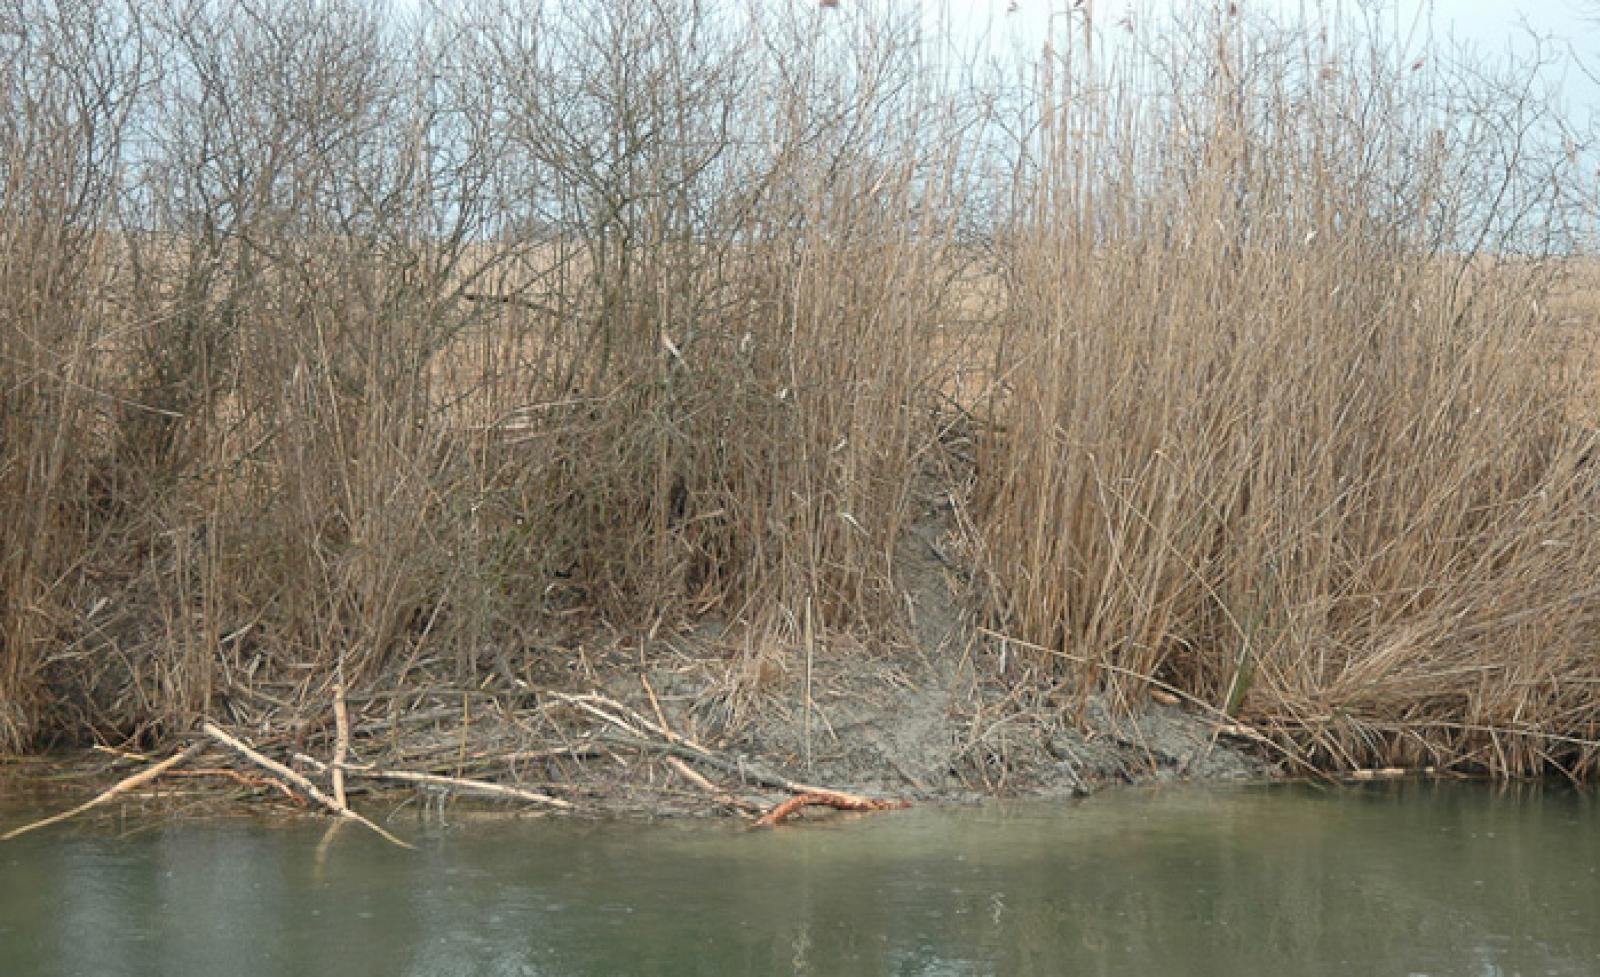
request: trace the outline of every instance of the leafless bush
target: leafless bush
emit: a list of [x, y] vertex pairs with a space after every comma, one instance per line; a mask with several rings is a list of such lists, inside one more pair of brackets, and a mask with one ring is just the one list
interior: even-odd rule
[[119, 195], [118, 165], [130, 109], [149, 71], [124, 18], [97, 5], [50, 5], [17, 0], [0, 9], [0, 94], [7, 122], [0, 129], [0, 343], [0, 749], [26, 740], [44, 704], [39, 670], [63, 633], [76, 625], [78, 584], [101, 548], [101, 528], [115, 500], [107, 489], [112, 476], [97, 462], [96, 433], [106, 413], [123, 405], [105, 390], [104, 366], [95, 351], [114, 334], [118, 318], [109, 278], [117, 243], [105, 232]]
[[891, 645], [906, 625], [894, 558], [952, 398], [979, 440], [969, 550], [989, 581], [994, 622], [1043, 649], [1036, 675], [1129, 693], [1128, 674], [1163, 676], [1336, 765], [1436, 757], [1512, 773], [1595, 766], [1590, 443], [1551, 364], [1546, 295], [1575, 232], [1571, 171], [1584, 152], [1525, 75], [1330, 40], [1359, 34], [1258, 28], [1223, 12], [1116, 44], [1084, 45], [1080, 12], [1053, 21], [1061, 39], [1031, 76], [955, 65], [912, 7], [599, 0], [583, 8], [493, 0], [391, 20], [363, 0], [50, 4], [11, 0], [0, 14], [0, 306], [0, 745], [17, 746], [40, 729], [81, 737], [154, 731], [256, 694], [309, 695], [335, 671], [366, 685], [559, 668], [549, 644], [570, 628], [658, 629], [710, 615], [767, 634], [850, 631]]

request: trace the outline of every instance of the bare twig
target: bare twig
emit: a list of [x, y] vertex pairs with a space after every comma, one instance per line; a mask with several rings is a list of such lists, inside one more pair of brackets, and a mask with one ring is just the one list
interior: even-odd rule
[[667, 736], [675, 735], [672, 731], [653, 688], [646, 675], [640, 674], [640, 681], [648, 697], [661, 729]]
[[0, 836], [0, 841], [7, 841], [26, 833], [67, 820], [102, 804], [121, 794], [134, 789], [157, 778], [168, 771], [196, 756], [204, 750], [207, 744], [202, 741], [193, 744], [176, 754], [120, 781], [90, 800], [71, 809], [12, 830]]
[[311, 781], [288, 767], [263, 755], [211, 723], [202, 723], [201, 731], [207, 735], [300, 791], [304, 795], [338, 815], [355, 821], [367, 827], [391, 843], [406, 849], [415, 849], [413, 846], [346, 806], [342, 806], [315, 786]]
[[[409, 771], [346, 767], [349, 774], [361, 778], [421, 784], [451, 788], [467, 792], [530, 802], [562, 810], [573, 810], [571, 802], [545, 794], [486, 781]], [[324, 764], [305, 754], [296, 754], [294, 758], [322, 770], [330, 769], [332, 765]]]
[[749, 813], [760, 812], [760, 807], [737, 798], [713, 783], [676, 756], [669, 755], [663, 758], [665, 763], [671, 767], [682, 777], [709, 795], [719, 803]]
[[331, 770], [331, 783], [335, 802], [341, 807], [347, 807], [344, 765], [348, 757], [350, 731], [343, 676], [343, 669], [341, 665], [334, 685], [334, 710], [336, 725], [336, 739]]
[[[739, 760], [729, 760], [699, 744], [656, 725], [620, 703], [595, 693], [579, 696], [546, 691], [546, 696], [569, 703], [625, 732], [635, 744], [669, 753], [710, 766], [739, 777], [742, 781], [783, 790], [792, 794], [826, 798], [822, 803], [848, 810], [882, 810], [910, 805], [902, 801], [882, 801], [831, 789], [797, 782]], [[641, 729], [654, 733], [661, 741], [654, 741], [642, 734]], [[608, 712], [607, 708], [617, 713], [627, 713], [627, 718]]]

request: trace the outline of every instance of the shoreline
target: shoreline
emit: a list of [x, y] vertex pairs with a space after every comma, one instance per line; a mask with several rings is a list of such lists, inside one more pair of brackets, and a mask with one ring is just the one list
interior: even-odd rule
[[[947, 693], [943, 723], [936, 720], [938, 695], [926, 688], [843, 689], [820, 686], [811, 763], [786, 712], [774, 708], [722, 735], [708, 736], [704, 703], [680, 677], [636, 675], [632, 697], [617, 689], [572, 693], [550, 690], [525, 693], [515, 706], [484, 692], [433, 691], [428, 698], [469, 703], [453, 723], [435, 709], [410, 709], [392, 727], [371, 720], [376, 696], [352, 697], [345, 768], [349, 808], [381, 823], [408, 806], [489, 807], [525, 814], [606, 818], [723, 817], [753, 822], [813, 817], [810, 807], [901, 807], [1023, 797], [1085, 797], [1116, 786], [1167, 783], [1267, 782], [1284, 779], [1284, 770], [1266, 759], [1262, 748], [1178, 707], [1152, 702], [1121, 719], [1099, 702], [1090, 702], [1083, 725], [1042, 721], [1042, 713], [1013, 708], [1003, 716], [981, 695], [958, 717]], [[154, 816], [257, 814], [275, 817], [334, 811], [333, 757], [340, 738], [329, 715], [330, 735], [278, 732], [249, 741], [244, 731], [205, 724], [199, 732], [173, 738], [178, 748], [139, 753], [102, 747], [7, 759], [0, 767], [10, 795], [38, 794], [43, 805], [91, 817], [135, 803]], [[543, 727], [542, 746], [528, 740], [528, 729]]]

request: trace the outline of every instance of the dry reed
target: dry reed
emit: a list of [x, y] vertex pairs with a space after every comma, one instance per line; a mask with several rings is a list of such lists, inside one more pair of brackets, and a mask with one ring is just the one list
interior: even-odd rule
[[1108, 48], [1070, 11], [1036, 75], [981, 81], [938, 60], [942, 49], [904, 9], [606, 0], [583, 13], [493, 1], [391, 24], [362, 2], [77, 5], [5, 0], [0, 85], [13, 119], [0, 143], [0, 748], [184, 730], [270, 679], [308, 696], [339, 671], [356, 687], [560, 668], [550, 636], [601, 624], [643, 632], [712, 617], [795, 638], [811, 625], [892, 642], [905, 634], [894, 556], [954, 399], [980, 450], [959, 485], [994, 627], [1116, 668], [1043, 669], [1120, 693], [1141, 673], [1188, 690], [1331, 766], [1454, 764], [1508, 774], [1595, 773], [1599, 674], [1593, 447], [1546, 342], [1577, 156], [1527, 87], [1399, 55], [1358, 35], [1256, 26], [1227, 13]]
[[[1513, 776], [1557, 770], [1578, 778], [1596, 772], [1597, 592], [1594, 433], [1568, 420], [1575, 392], [1549, 353], [1548, 263], [1509, 257], [1526, 226], [1552, 218], [1565, 202], [1522, 183], [1548, 175], [1548, 157], [1504, 155], [1514, 129], [1486, 133], [1447, 93], [1450, 81], [1374, 49], [1365, 61], [1309, 32], [1284, 33], [1223, 14], [1192, 34], [1199, 42], [1133, 47], [1112, 64], [1085, 65], [1059, 86], [1061, 107], [1038, 149], [1043, 174], [1009, 241], [1010, 289], [991, 432], [979, 470], [980, 553], [992, 579], [998, 618], [1029, 641], [1118, 668], [1079, 667], [1077, 688], [1127, 690], [1129, 673], [1161, 677], [1267, 729], [1327, 767], [1457, 765]], [[1160, 96], [1121, 98], [1160, 76], [1172, 85]], [[1485, 185], [1516, 188], [1495, 201], [1474, 197]]]

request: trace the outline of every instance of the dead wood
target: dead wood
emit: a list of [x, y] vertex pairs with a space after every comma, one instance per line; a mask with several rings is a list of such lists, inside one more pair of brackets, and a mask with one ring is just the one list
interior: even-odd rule
[[308, 779], [286, 766], [263, 755], [211, 723], [202, 723], [202, 732], [298, 790], [307, 797], [339, 816], [353, 820], [367, 827], [389, 842], [403, 848], [410, 849], [414, 847], [348, 807], [341, 805], [320, 790]]
[[[579, 696], [546, 691], [545, 696], [570, 704], [628, 734], [635, 745], [657, 750], [700, 763], [739, 777], [741, 781], [786, 791], [798, 796], [783, 803], [788, 804], [799, 798], [812, 798], [804, 803], [795, 805], [773, 820], [769, 820], [785, 805], [781, 805], [756, 824], [775, 824], [794, 810], [807, 804], [822, 804], [844, 810], [868, 811], [910, 807], [909, 802], [877, 800], [827, 788], [801, 783], [752, 765], [743, 759], [730, 760], [687, 738], [672, 732], [662, 724], [654, 723], [617, 701], [593, 693]], [[654, 733], [658, 740], [651, 740], [644, 732]]]
[[754, 827], [771, 827], [779, 824], [802, 808], [808, 806], [824, 806], [845, 811], [878, 811], [908, 808], [910, 803], [902, 800], [894, 801], [870, 799], [832, 791], [815, 791], [792, 796], [779, 804], [755, 822]]
[[168, 771], [168, 776], [178, 778], [222, 778], [232, 780], [242, 786], [255, 789], [269, 788], [282, 792], [291, 803], [303, 806], [305, 801], [287, 785], [281, 781], [271, 777], [253, 776], [232, 768], [224, 767], [208, 767], [191, 769]]
[[685, 779], [707, 794], [719, 804], [748, 813], [755, 813], [760, 810], [759, 806], [735, 797], [703, 776], [677, 757], [670, 755], [664, 758], [666, 763]]
[[[409, 771], [377, 769], [358, 766], [344, 765], [343, 770], [355, 777], [447, 787], [465, 792], [525, 801], [563, 810], [571, 810], [575, 807], [571, 802], [541, 793], [486, 781]], [[333, 769], [332, 764], [325, 764], [304, 754], [296, 754], [295, 759], [323, 771]]]
[[0, 836], [0, 841], [7, 841], [31, 831], [62, 822], [102, 804], [121, 794], [138, 787], [153, 780], [175, 767], [193, 758], [203, 751], [207, 744], [197, 741], [178, 753], [120, 781], [90, 800], [71, 809], [12, 830]]
[[393, 770], [374, 770], [370, 771], [351, 771], [355, 775], [366, 778], [448, 787], [466, 792], [506, 798], [534, 803], [561, 810], [572, 810], [574, 806], [571, 802], [545, 794], [491, 782], [432, 774]]
[[334, 711], [336, 727], [336, 740], [333, 756], [331, 782], [335, 802], [341, 807], [347, 807], [344, 765], [348, 757], [350, 737], [350, 729], [342, 666], [334, 686]]

